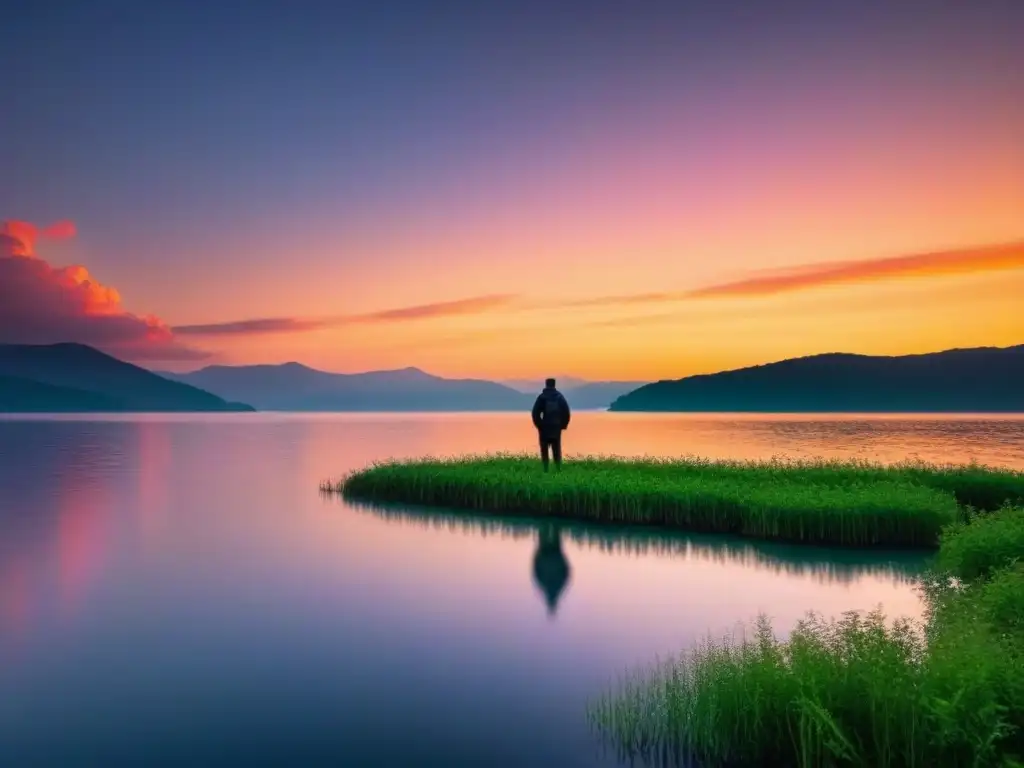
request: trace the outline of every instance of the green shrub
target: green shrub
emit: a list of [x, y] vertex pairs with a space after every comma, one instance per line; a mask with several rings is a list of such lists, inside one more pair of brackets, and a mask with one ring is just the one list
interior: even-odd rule
[[969, 580], [990, 575], [993, 571], [1010, 564], [1019, 558], [1024, 560], [1024, 507], [1005, 507], [996, 514], [972, 515], [968, 521], [952, 526], [943, 533], [937, 561], [937, 567]]
[[[938, 571], [922, 582], [927, 607], [925, 628], [900, 619], [889, 624], [881, 613], [845, 615], [841, 621], [825, 622], [813, 615], [799, 624], [786, 641], [777, 640], [765, 618], [759, 619], [755, 638], [704, 643], [680, 659], [628, 682], [591, 706], [592, 722], [627, 755], [656, 755], [667, 751], [693, 751], [711, 765], [895, 766], [1013, 766], [1024, 751], [1024, 564], [1014, 561], [1020, 550], [1004, 546], [998, 533], [1016, 530], [1022, 510], [1006, 507], [965, 525], [952, 527], [943, 537], [938, 561], [952, 571]], [[998, 544], [996, 553], [982, 558], [983, 546]]]
[[1001, 672], [993, 657], [975, 652], [975, 658], [930, 655], [920, 628], [905, 620], [888, 623], [879, 611], [863, 616], [854, 612], [830, 623], [811, 613], [784, 642], [776, 639], [766, 619], [760, 618], [754, 639], [707, 641], [681, 659], [628, 684], [612, 696], [601, 699], [591, 708], [591, 719], [608, 736], [635, 756], [686, 751], [729, 765], [778, 765], [810, 767], [838, 765], [893, 767], [972, 765], [977, 758], [987, 766], [1010, 729], [992, 683]]

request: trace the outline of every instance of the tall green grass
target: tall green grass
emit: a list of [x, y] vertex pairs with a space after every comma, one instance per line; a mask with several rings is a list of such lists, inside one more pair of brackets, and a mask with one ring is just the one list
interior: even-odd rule
[[987, 514], [974, 515], [967, 521], [959, 522], [946, 538], [938, 556], [938, 566], [965, 579], [988, 576], [1017, 557], [1024, 557], [1024, 507], [1006, 507], [999, 515]]
[[957, 501], [988, 510], [1009, 499], [1024, 498], [1024, 473], [973, 466], [932, 466], [915, 462], [889, 466], [847, 461], [799, 461], [719, 462], [695, 458], [673, 460], [585, 457], [568, 460], [561, 472], [543, 473], [535, 456], [499, 455], [379, 463], [322, 487], [356, 499], [458, 508], [499, 513], [552, 516], [614, 524], [659, 525], [699, 532], [736, 534], [795, 543], [849, 546], [935, 547], [941, 528], [964, 516]]
[[624, 681], [616, 691], [596, 701], [589, 712], [594, 725], [625, 754], [658, 764], [659, 756], [696, 753], [709, 765], [864, 766], [926, 768], [933, 766], [1012, 766], [1024, 751], [1024, 563], [1024, 510], [1008, 507], [951, 527], [942, 534], [937, 570], [920, 584], [928, 607], [924, 625], [901, 619], [889, 623], [880, 610], [866, 615], [851, 613], [836, 622], [810, 614], [784, 641], [776, 637], [767, 619], [760, 617], [752, 635], [709, 640], [676, 659]]

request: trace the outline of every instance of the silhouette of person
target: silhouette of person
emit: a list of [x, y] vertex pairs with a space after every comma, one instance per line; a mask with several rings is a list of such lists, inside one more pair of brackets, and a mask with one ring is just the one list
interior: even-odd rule
[[538, 546], [533, 559], [533, 575], [535, 583], [543, 593], [549, 616], [553, 616], [556, 612], [559, 599], [569, 581], [571, 570], [561, 546], [560, 527], [549, 524], [538, 530]]
[[547, 473], [549, 466], [549, 449], [553, 456], [556, 469], [560, 469], [562, 457], [561, 443], [562, 433], [569, 425], [571, 413], [567, 400], [556, 388], [555, 378], [548, 378], [542, 392], [538, 395], [532, 410], [532, 420], [538, 431], [541, 457], [544, 470]]

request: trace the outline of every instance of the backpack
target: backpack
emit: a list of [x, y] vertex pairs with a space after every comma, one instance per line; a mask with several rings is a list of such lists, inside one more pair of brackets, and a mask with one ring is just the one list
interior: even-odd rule
[[552, 427], [562, 425], [563, 415], [560, 400], [556, 395], [552, 395], [545, 398], [543, 423], [547, 426]]

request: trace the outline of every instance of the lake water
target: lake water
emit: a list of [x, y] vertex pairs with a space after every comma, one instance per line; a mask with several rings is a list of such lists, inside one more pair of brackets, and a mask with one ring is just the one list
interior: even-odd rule
[[[710, 632], [720, 635], [765, 610], [786, 630], [809, 608], [831, 614], [883, 604], [890, 615], [918, 615], [921, 607], [908, 578], [924, 564], [920, 556], [835, 552], [758, 544], [725, 538], [672, 536], [571, 526], [555, 529], [398, 509], [354, 507], [317, 493], [318, 482], [388, 456], [534, 449], [533, 429], [523, 415], [232, 415], [0, 419], [0, 760], [4, 766], [92, 765], [611, 766], [619, 764], [597, 744], [585, 721], [585, 705], [628, 669], [676, 652]], [[981, 462], [1024, 469], [1024, 420], [1018, 418], [673, 416], [579, 413], [565, 439], [570, 452], [730, 457], [827, 456]]]

